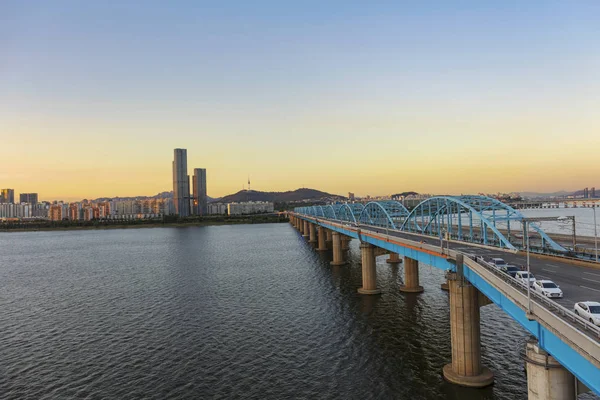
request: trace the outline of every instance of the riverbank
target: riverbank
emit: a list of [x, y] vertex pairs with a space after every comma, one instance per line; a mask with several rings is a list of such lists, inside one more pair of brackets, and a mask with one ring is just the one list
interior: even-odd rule
[[287, 218], [277, 215], [259, 215], [255, 216], [242, 216], [228, 217], [224, 216], [212, 217], [195, 217], [175, 219], [163, 221], [157, 220], [109, 221], [98, 221], [78, 222], [74, 223], [70, 221], [46, 221], [42, 223], [38, 221], [34, 222], [4, 223], [0, 224], [0, 232], [21, 232], [44, 231], [99, 230], [151, 228], [172, 227], [209, 226], [249, 224], [279, 223], [288, 222]]

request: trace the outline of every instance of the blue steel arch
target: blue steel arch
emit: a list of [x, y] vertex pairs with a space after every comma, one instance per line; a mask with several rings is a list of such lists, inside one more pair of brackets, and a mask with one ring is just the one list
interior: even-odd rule
[[402, 223], [403, 221], [409, 214], [408, 210], [400, 203], [396, 201], [378, 201], [376, 202], [370, 202], [366, 204], [359, 217], [359, 222], [365, 224], [395, 229], [397, 230], [398, 222]]
[[[468, 237], [470, 242], [474, 242], [473, 223], [473, 216], [481, 225], [481, 239], [484, 244], [489, 244], [487, 232], [489, 228], [493, 234], [492, 240], [495, 244], [513, 250], [517, 250], [510, 242], [485, 215], [470, 204], [470, 202], [464, 201], [459, 197], [443, 196], [434, 196], [423, 201], [414, 208], [401, 226], [401, 230], [427, 234], [436, 234], [441, 237], [442, 228], [452, 235], [455, 228], [456, 228], [456, 235], [459, 240], [464, 240], [462, 222], [463, 214], [467, 214], [469, 221], [469, 233]], [[458, 225], [455, 226], [453, 222], [454, 216], [457, 216]]]
[[325, 217], [324, 211], [322, 206], [318, 205], [314, 206], [312, 206], [314, 212], [314, 216], [321, 217]]
[[323, 207], [323, 210], [325, 218], [333, 219], [337, 219], [337, 215], [335, 210], [333, 206], [331, 205], [327, 205]]
[[338, 217], [341, 207], [342, 209], [342, 204], [338, 203], [334, 204], [331, 204], [331, 206], [333, 209], [335, 213], [336, 217], [336, 219], [339, 219], [339, 215]]
[[410, 213], [406, 207], [401, 203], [397, 201], [393, 200], [388, 200], [384, 201], [377, 201], [387, 212], [396, 226], [401, 226], [404, 221]]
[[[498, 220], [500, 222], [506, 221], [507, 228], [507, 232], [510, 241], [511, 230], [510, 225], [510, 221], [517, 221], [522, 224], [525, 217], [523, 214], [512, 207], [496, 199], [485, 196], [480, 196], [464, 195], [459, 197], [464, 201], [470, 204], [475, 208], [479, 207], [479, 210], [482, 214], [486, 212], [488, 213], [487, 218], [491, 217], [494, 226]], [[555, 250], [562, 251], [566, 251], [565, 248], [557, 243], [552, 239], [535, 223], [530, 223], [529, 226], [539, 234], [542, 240], [542, 248], [546, 242]], [[497, 213], [498, 209], [506, 211], [506, 215], [498, 215]]]
[[357, 216], [361, 216], [360, 215], [364, 208], [363, 204], [357, 203], [343, 203], [337, 213], [339, 220], [347, 221], [357, 223]]

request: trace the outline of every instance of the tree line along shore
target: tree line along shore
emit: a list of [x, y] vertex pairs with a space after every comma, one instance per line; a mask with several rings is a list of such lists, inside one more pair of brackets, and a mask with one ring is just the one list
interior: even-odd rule
[[288, 222], [285, 216], [277, 214], [259, 214], [257, 215], [225, 216], [193, 216], [189, 217], [167, 216], [162, 218], [148, 219], [122, 220], [107, 220], [73, 221], [68, 220], [58, 221], [48, 221], [44, 220], [32, 221], [14, 221], [0, 222], [0, 232], [44, 231], [65, 230], [113, 229], [140, 228], [171, 227], [202, 226], [217, 225], [240, 224], [250, 224], [273, 223]]

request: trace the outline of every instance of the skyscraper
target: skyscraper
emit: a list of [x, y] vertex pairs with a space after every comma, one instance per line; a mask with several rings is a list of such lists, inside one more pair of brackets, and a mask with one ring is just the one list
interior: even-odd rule
[[190, 216], [190, 201], [189, 178], [187, 174], [187, 149], [174, 149], [173, 174], [173, 197], [175, 209], [175, 213], [180, 216], [185, 217]]
[[21, 193], [20, 196], [20, 203], [24, 203], [37, 204], [38, 202], [38, 194], [36, 193]]
[[13, 203], [14, 205], [14, 189], [4, 189], [0, 190], [0, 203]]
[[193, 213], [196, 215], [207, 215], [207, 197], [206, 174], [206, 169], [200, 168], [195, 168], [193, 178], [193, 202], [194, 206]]

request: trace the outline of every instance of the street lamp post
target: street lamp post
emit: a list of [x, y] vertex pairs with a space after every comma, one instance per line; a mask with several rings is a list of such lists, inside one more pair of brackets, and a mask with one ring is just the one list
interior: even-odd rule
[[444, 232], [442, 229], [440, 232], [440, 249], [442, 254], [444, 254], [443, 238]]
[[528, 314], [531, 314], [531, 298], [530, 293], [531, 289], [530, 284], [530, 256], [529, 233], [529, 222], [525, 220], [525, 231], [527, 236], [526, 241], [527, 256], [526, 260], [527, 266], [527, 287], [528, 309]]
[[596, 213], [596, 204], [593, 204], [594, 222], [594, 228], [595, 248], [595, 261], [597, 262], [599, 261], [598, 254], [598, 237], [597, 232]]

